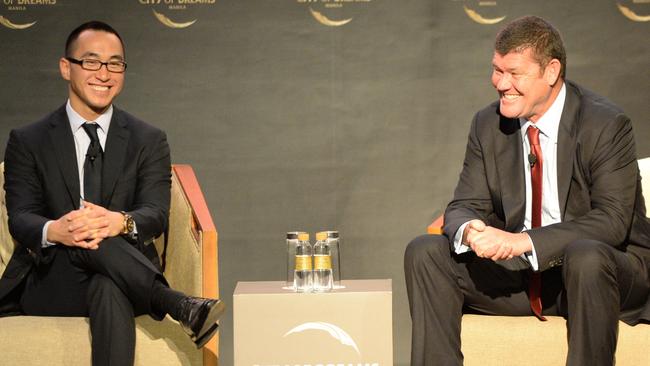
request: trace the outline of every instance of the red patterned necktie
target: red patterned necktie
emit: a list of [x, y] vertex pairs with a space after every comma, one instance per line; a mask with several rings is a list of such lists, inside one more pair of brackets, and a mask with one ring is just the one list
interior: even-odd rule
[[[533, 156], [529, 156], [529, 161], [531, 165], [532, 201], [532, 228], [540, 227], [542, 222], [542, 197], [543, 161], [542, 152], [539, 140], [539, 129], [529, 125], [527, 133], [530, 144], [530, 151]], [[534, 314], [541, 320], [545, 321], [546, 319], [542, 314], [541, 287], [541, 274], [537, 272], [532, 272], [530, 277], [529, 288], [529, 299], [531, 308]]]

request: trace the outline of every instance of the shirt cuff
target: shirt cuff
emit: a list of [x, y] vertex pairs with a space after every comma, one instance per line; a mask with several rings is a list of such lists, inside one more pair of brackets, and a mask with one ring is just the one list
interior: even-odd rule
[[523, 254], [524, 259], [526, 259], [530, 264], [533, 271], [537, 272], [539, 269], [539, 265], [537, 256], [534, 244], [532, 240], [528, 234], [528, 240], [530, 241], [532, 250]]
[[461, 254], [466, 252], [471, 251], [471, 248], [463, 243], [462, 242], [463, 234], [466, 227], [469, 223], [469, 221], [460, 226], [455, 235], [453, 240], [454, 250], [456, 254]]
[[[128, 241], [133, 243], [138, 241], [138, 233], [137, 224], [134, 219], [133, 224], [133, 231], [127, 234], [124, 234], [120, 233], [119, 235]], [[129, 213], [121, 212], [123, 215]]]
[[47, 231], [49, 227], [49, 225], [53, 222], [51, 219], [50, 221], [46, 222], [44, 226], [43, 225], [42, 236], [41, 247], [44, 248], [45, 248], [52, 246], [57, 244], [47, 241]]
[[129, 233], [129, 238], [135, 241], [137, 241], [138, 237], [138, 234], [137, 225], [134, 221], [134, 229], [132, 233], [130, 235]]

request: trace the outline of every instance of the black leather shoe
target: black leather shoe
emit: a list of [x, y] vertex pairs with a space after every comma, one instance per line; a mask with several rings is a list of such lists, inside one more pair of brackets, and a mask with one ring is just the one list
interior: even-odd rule
[[192, 341], [196, 344], [197, 348], [203, 347], [215, 334], [218, 328], [217, 321], [225, 310], [225, 306], [223, 302], [219, 300], [188, 296], [181, 301], [180, 317], [179, 321], [183, 329], [190, 337]]

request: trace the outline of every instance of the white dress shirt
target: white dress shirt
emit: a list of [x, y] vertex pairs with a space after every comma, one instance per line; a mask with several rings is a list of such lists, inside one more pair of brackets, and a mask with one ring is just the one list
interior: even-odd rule
[[[542, 227], [561, 222], [561, 214], [559, 204], [557, 170], [557, 146], [559, 126], [566, 95], [566, 89], [564, 83], [557, 97], [548, 110], [540, 118], [536, 123], [520, 118], [520, 131], [522, 138], [522, 146], [525, 182], [526, 200], [524, 225], [522, 232], [532, 228], [532, 193], [531, 168], [527, 158], [530, 152], [530, 144], [527, 134], [528, 127], [532, 125], [540, 130], [539, 134], [543, 160], [542, 207]], [[460, 254], [472, 250], [462, 242], [463, 232], [468, 223], [464, 223], [455, 234], [453, 242], [456, 254]], [[529, 261], [533, 270], [537, 271], [539, 267], [534, 245], [531, 241], [532, 251], [522, 256]]]

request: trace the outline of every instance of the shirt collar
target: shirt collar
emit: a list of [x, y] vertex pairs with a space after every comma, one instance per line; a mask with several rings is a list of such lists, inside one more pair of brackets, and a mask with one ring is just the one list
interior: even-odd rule
[[521, 130], [522, 140], [526, 134], [528, 126], [535, 125], [540, 131], [543, 134], [553, 141], [557, 141], [560, 121], [566, 96], [566, 84], [563, 82], [560, 92], [551, 106], [540, 118], [536, 123], [534, 123], [526, 119], [522, 118], [519, 119]]
[[[92, 122], [94, 121], [89, 121], [80, 116], [72, 107], [69, 98], [66, 105], [66, 110], [67, 114], [73, 133], [77, 131], [85, 122]], [[110, 126], [110, 122], [112, 118], [113, 110], [112, 104], [108, 109], [95, 120], [99, 127], [106, 135]]]

